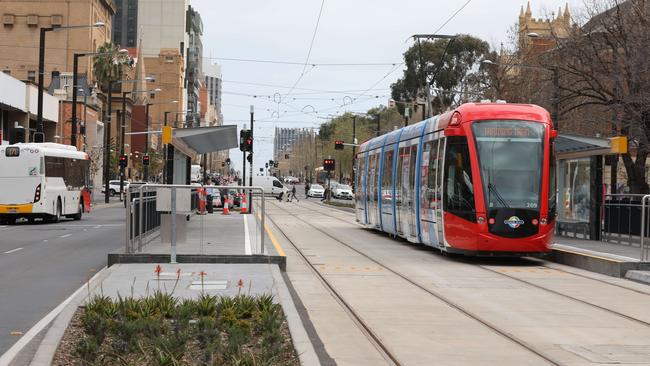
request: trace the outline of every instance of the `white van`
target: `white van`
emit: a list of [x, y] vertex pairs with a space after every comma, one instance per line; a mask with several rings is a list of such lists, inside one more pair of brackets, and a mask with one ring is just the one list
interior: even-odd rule
[[199, 165], [191, 165], [191, 174], [190, 178], [192, 183], [202, 182], [201, 181], [201, 166]]
[[288, 189], [275, 177], [271, 176], [253, 176], [253, 186], [258, 186], [263, 188], [266, 195], [278, 195], [283, 192], [286, 194]]

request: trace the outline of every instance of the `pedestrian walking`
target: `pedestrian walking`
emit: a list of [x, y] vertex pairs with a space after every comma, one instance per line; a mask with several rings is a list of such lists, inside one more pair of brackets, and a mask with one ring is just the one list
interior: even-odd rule
[[215, 188], [210, 186], [212, 186], [212, 180], [208, 179], [205, 184], [210, 187], [206, 188], [206, 203], [207, 213], [212, 214], [214, 210], [213, 203], [215, 192]]
[[299, 202], [299, 200], [297, 196], [296, 195], [296, 190], [295, 183], [292, 187], [292, 188], [289, 201], [290, 201], [291, 203], [294, 198]]
[[327, 200], [330, 193], [330, 191], [329, 187], [325, 187], [323, 198], [322, 197], [321, 202], [323, 202]]
[[308, 199], [309, 197], [309, 191], [311, 187], [308, 181], [305, 186], [305, 198]]

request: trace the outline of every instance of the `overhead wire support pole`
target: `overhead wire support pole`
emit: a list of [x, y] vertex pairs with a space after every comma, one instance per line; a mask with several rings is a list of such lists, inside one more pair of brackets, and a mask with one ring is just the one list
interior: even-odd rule
[[[411, 37], [417, 41], [420, 66], [421, 81], [423, 86], [426, 99], [425, 115], [426, 119], [432, 116], [431, 109], [431, 96], [430, 89], [438, 74], [441, 69], [449, 47], [457, 36], [455, 35], [433, 34], [416, 34]], [[447, 44], [443, 52], [443, 54], [434, 73], [430, 83], [428, 80], [422, 55], [421, 44], [421, 39], [433, 40], [436, 39], [446, 39], [450, 40]]]

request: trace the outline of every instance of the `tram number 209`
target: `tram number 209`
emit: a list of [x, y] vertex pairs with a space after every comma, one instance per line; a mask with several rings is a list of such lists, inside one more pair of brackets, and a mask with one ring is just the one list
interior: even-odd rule
[[538, 206], [538, 204], [534, 202], [527, 202], [526, 204], [526, 208], [531, 208], [536, 209]]

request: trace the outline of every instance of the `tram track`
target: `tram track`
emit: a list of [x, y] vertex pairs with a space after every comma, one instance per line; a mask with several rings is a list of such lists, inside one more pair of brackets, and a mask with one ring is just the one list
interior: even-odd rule
[[[409, 284], [430, 295], [442, 302], [451, 308], [470, 318], [486, 327], [495, 333], [520, 346], [536, 356], [554, 365], [561, 365], [562, 363], [526, 342], [522, 339], [516, 337], [500, 327], [487, 320], [444, 295], [436, 291], [430, 289], [411, 279], [407, 276], [385, 264], [381, 261], [368, 255], [336, 237], [298, 215], [285, 210], [284, 212], [289, 215], [308, 225], [343, 246], [351, 250], [370, 261], [380, 266]], [[308, 259], [302, 251], [291, 239], [287, 233], [281, 228], [277, 224], [270, 216], [269, 218], [273, 223], [283, 234], [305, 262], [317, 276], [322, 283], [327, 287], [352, 315], [355, 320], [359, 322], [372, 338], [373, 344], [385, 351], [387, 355], [396, 365], [400, 365], [399, 361], [386, 347], [372, 330], [336, 290], [333, 286]], [[282, 209], [283, 207], [273, 202], [273, 206]], [[346, 220], [338, 219], [349, 224]], [[325, 215], [329, 217], [335, 217], [330, 215]]]
[[[398, 366], [402, 365], [395, 355], [390, 351], [380, 338], [363, 319], [343, 297], [307, 257], [301, 249], [296, 244], [289, 234], [278, 225], [273, 218], [267, 215], [267, 219], [278, 229], [301, 258], [305, 265], [309, 267], [311, 271], [318, 279], [321, 283], [339, 304], [344, 311], [356, 325], [385, 360], [391, 365]], [[272, 203], [277, 207], [281, 207], [274, 203]]]
[[[620, 284], [615, 283], [602, 279], [596, 278], [592, 276], [577, 273], [553, 267], [548, 266], [540, 262], [538, 266], [546, 268], [550, 270], [561, 272], [566, 274], [572, 276], [578, 277], [612, 286], [640, 294], [650, 296], [650, 291], [644, 291]], [[351, 222], [336, 216], [324, 213], [319, 210], [319, 213], [342, 222], [346, 223], [350, 225], [359, 227], [364, 228], [363, 226], [355, 222]], [[539, 261], [541, 262], [539, 258], [527, 258], [528, 260]], [[427, 246], [427, 248], [435, 249], [436, 252], [439, 252], [437, 248]], [[331, 213], [333, 213], [331, 210], [325, 207], [325, 209]]]

